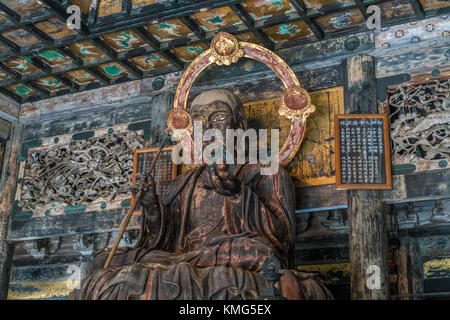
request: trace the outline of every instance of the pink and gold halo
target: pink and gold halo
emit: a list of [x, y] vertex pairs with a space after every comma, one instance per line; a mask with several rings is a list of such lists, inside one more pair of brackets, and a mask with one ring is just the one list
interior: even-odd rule
[[[284, 116], [292, 122], [290, 132], [287, 140], [277, 155], [279, 162], [281, 166], [287, 166], [299, 149], [305, 133], [306, 118], [315, 111], [315, 107], [311, 103], [311, 99], [309, 93], [301, 87], [299, 82], [292, 69], [288, 66], [286, 62], [273, 52], [259, 45], [246, 42], [239, 42], [233, 35], [223, 32], [219, 32], [212, 41], [211, 48], [205, 51], [192, 62], [183, 74], [176, 91], [174, 102], [174, 110], [181, 109], [186, 111], [187, 107], [188, 97], [193, 84], [201, 72], [210, 65], [214, 63], [218, 65], [229, 65], [237, 61], [242, 57], [246, 57], [263, 63], [273, 70], [281, 80], [285, 88], [281, 98], [281, 105], [279, 110], [279, 114]], [[181, 130], [184, 132], [178, 135], [184, 148], [190, 148], [194, 145], [189, 130]]]

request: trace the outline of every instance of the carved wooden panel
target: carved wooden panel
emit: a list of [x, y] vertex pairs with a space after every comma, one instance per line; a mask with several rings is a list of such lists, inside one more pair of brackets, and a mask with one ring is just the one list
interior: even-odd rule
[[25, 217], [33, 217], [75, 213], [87, 211], [95, 211], [129, 206], [130, 200], [129, 186], [132, 180], [133, 166], [133, 150], [144, 148], [145, 144], [142, 130], [130, 131], [128, 125], [125, 124], [98, 130], [54, 137], [24, 143], [22, 148], [23, 156], [20, 169], [18, 190], [16, 195], [17, 205]]
[[399, 86], [388, 88], [391, 125], [392, 155], [392, 161], [398, 173], [411, 172], [416, 172], [447, 168], [450, 154], [450, 72], [434, 79], [430, 77], [419, 77]]

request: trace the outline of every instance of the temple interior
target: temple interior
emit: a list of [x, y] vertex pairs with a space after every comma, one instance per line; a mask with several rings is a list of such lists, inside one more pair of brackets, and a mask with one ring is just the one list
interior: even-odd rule
[[[148, 170], [151, 162], [144, 155], [154, 156], [167, 135], [168, 113], [185, 101], [189, 107], [197, 95], [212, 89], [227, 89], [241, 100], [248, 128], [279, 131], [279, 148], [291, 153], [281, 164], [293, 183], [293, 248], [289, 253], [290, 269], [314, 275], [337, 300], [449, 300], [450, 294], [450, 2], [446, 0], [9, 0], [0, 1], [0, 300], [66, 300], [79, 282], [89, 276], [95, 253], [114, 246], [124, 218], [136, 198], [129, 192], [137, 172]], [[373, 155], [373, 146], [358, 146], [363, 157], [353, 173], [349, 166], [353, 155], [346, 152], [350, 138], [343, 129], [370, 119], [379, 127], [376, 151], [381, 160], [372, 168], [365, 150]], [[192, 164], [174, 164], [170, 155], [173, 146], [163, 150], [154, 169], [158, 195], [166, 192], [175, 178], [196, 167]], [[136, 209], [117, 246], [123, 249], [137, 246], [145, 210]], [[308, 97], [308, 113], [289, 107], [289, 99], [279, 100], [297, 80], [302, 89], [291, 96]], [[217, 43], [226, 46], [229, 40], [239, 44], [242, 52], [225, 61]], [[193, 86], [186, 91], [180, 84], [188, 82]], [[201, 70], [194, 79], [188, 71]], [[232, 35], [220, 43], [219, 35]], [[287, 141], [296, 141], [293, 150]]]

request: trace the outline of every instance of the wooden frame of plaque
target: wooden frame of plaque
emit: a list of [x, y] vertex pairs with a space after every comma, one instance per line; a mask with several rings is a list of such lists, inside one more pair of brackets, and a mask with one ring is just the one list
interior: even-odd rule
[[[390, 154], [390, 139], [389, 118], [387, 114], [342, 114], [340, 115], [335, 115], [334, 121], [335, 137], [335, 152], [336, 174], [336, 188], [345, 190], [346, 189], [392, 189], [391, 161]], [[341, 150], [341, 139], [339, 121], [341, 119], [381, 119], [383, 123], [384, 167], [385, 165], [384, 175], [385, 173], [385, 179], [384, 183], [342, 183]]]
[[[135, 179], [136, 173], [138, 172], [139, 160], [139, 156], [143, 154], [153, 154], [153, 157], [147, 157], [144, 161], [148, 162], [144, 167], [145, 170], [148, 170], [148, 167], [159, 149], [158, 147], [151, 147], [153, 148], [139, 149], [134, 151], [133, 167], [132, 182], [134, 184], [136, 180]], [[169, 155], [171, 153], [175, 146], [170, 146], [162, 149], [162, 151], [159, 159], [158, 159], [155, 167], [153, 173], [158, 171], [161, 160], [161, 158], [165, 152], [169, 151]], [[170, 168], [166, 168], [166, 173], [170, 172], [172, 181], [177, 175], [177, 166], [174, 162], [170, 162]], [[158, 196], [162, 196], [158, 189], [160, 189], [158, 177], [154, 176], [156, 185], [157, 191]], [[132, 205], [134, 201], [134, 197], [132, 197]], [[137, 213], [141, 212], [141, 210], [136, 210]], [[161, 187], [167, 187], [167, 185]]]

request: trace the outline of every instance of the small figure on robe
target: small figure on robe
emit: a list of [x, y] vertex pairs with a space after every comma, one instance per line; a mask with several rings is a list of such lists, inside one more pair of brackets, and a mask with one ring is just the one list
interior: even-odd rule
[[[294, 269], [295, 225], [295, 196], [293, 183], [286, 170], [281, 167], [273, 175], [261, 175], [261, 164], [246, 164], [231, 165], [200, 165], [178, 176], [173, 180], [161, 201], [157, 197], [151, 179], [139, 179], [133, 190], [135, 194], [140, 190], [144, 192], [141, 202], [143, 213], [140, 235], [134, 248], [121, 248], [116, 252], [108, 269], [102, 269], [109, 252], [106, 248], [97, 254], [92, 265], [93, 274], [82, 282], [81, 287], [71, 294], [70, 299], [143, 299], [158, 300], [191, 299], [198, 300], [221, 299], [258, 299], [269, 286], [261, 271], [263, 264], [271, 258], [279, 261], [281, 278], [277, 285], [280, 295], [288, 299], [332, 299], [332, 295], [316, 278], [314, 274], [302, 273]], [[229, 90], [214, 89], [201, 93], [193, 101], [189, 110], [194, 123], [201, 121], [202, 129], [217, 129], [225, 135], [226, 129], [248, 129], [242, 102]]]

